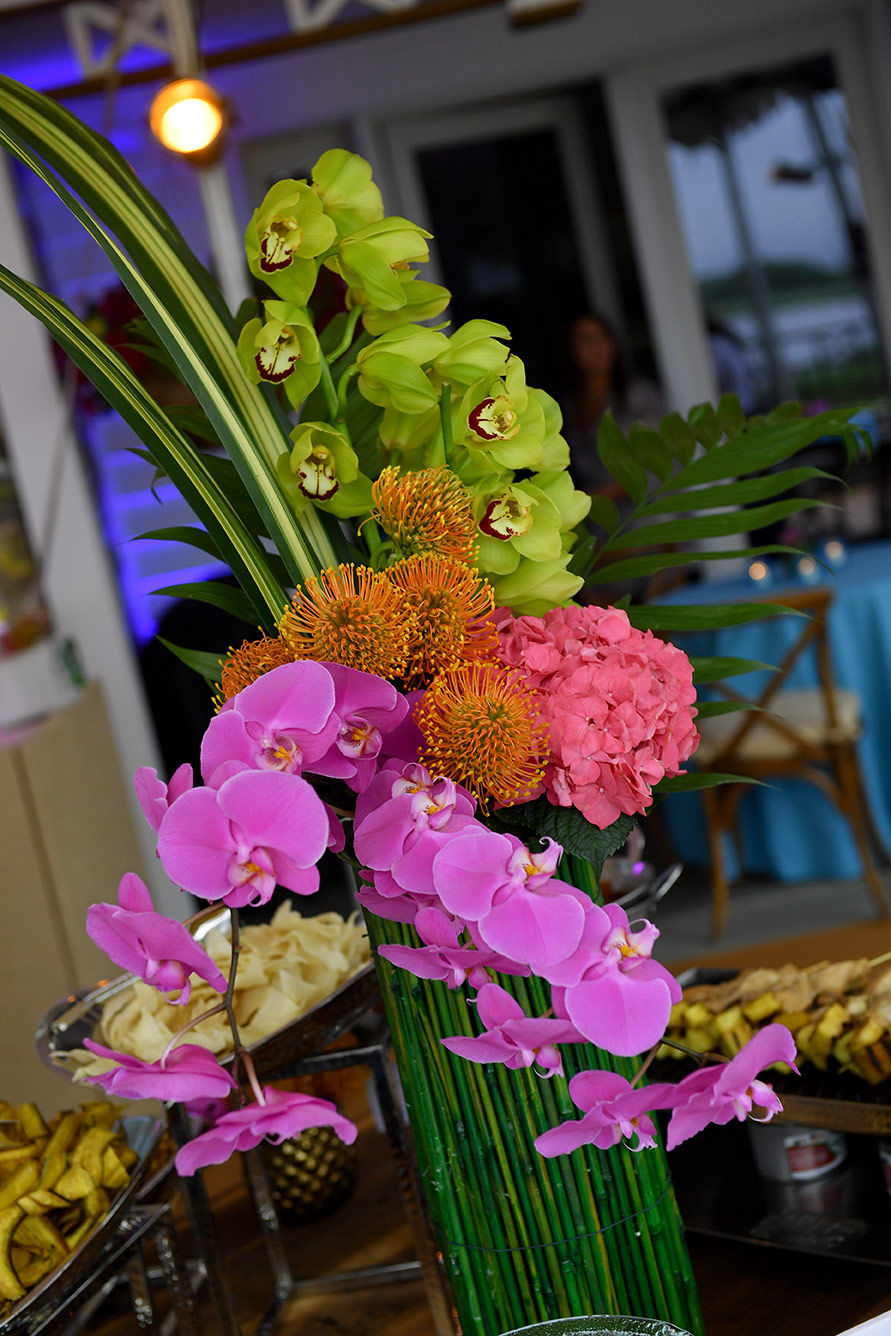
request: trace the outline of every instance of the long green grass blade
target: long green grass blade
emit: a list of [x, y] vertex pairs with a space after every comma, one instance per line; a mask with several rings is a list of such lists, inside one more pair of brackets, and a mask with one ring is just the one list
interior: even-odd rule
[[259, 618], [269, 627], [274, 625], [288, 601], [286, 593], [269, 569], [264, 552], [209, 475], [199, 454], [173, 426], [128, 367], [59, 300], [0, 266], [0, 286], [45, 324], [54, 337], [126, 421], [140, 434], [152, 457], [172, 480], [211, 534], [217, 548], [244, 587]]

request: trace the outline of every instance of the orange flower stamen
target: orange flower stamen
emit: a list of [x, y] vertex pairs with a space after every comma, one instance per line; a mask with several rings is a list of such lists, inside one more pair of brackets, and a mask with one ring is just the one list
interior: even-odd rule
[[489, 797], [506, 806], [530, 798], [541, 780], [548, 751], [548, 729], [539, 712], [537, 697], [517, 675], [494, 664], [479, 662], [464, 664], [436, 678], [426, 692], [418, 710], [417, 721], [426, 744], [421, 759], [432, 773], [443, 774], [469, 788], [484, 808]]
[[293, 656], [289, 652], [287, 647], [279, 638], [265, 637], [256, 641], [245, 640], [239, 649], [230, 648], [227, 657], [222, 666], [220, 702], [230, 699], [269, 671], [292, 660]]
[[429, 556], [414, 556], [391, 567], [385, 573], [412, 612], [414, 630], [403, 680], [407, 688], [425, 687], [432, 678], [464, 661], [493, 658], [498, 642], [497, 632], [489, 618], [495, 606], [492, 587], [464, 564], [446, 558]]
[[287, 647], [291, 658], [333, 662], [388, 678], [401, 677], [405, 669], [413, 618], [402, 595], [383, 573], [377, 573], [366, 567], [341, 564], [307, 580], [302, 590], [298, 590], [278, 626], [280, 637]]
[[462, 481], [447, 467], [423, 469], [400, 475], [397, 468], [391, 466], [384, 469], [372, 488], [374, 508], [372, 515], [393, 542], [396, 556], [433, 555], [451, 558], [468, 565], [475, 565], [478, 548], [472, 495]]

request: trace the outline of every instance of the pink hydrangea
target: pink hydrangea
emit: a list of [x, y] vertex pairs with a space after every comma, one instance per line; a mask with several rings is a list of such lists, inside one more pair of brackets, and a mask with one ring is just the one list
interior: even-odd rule
[[694, 724], [696, 698], [690, 662], [681, 650], [633, 627], [622, 609], [590, 607], [555, 608], [542, 617], [526, 616], [514, 619], [506, 610], [498, 614], [501, 660], [519, 671], [542, 695], [542, 714], [549, 724], [551, 756], [544, 775], [545, 790], [554, 805], [577, 807], [596, 827], [606, 827], [623, 814], [643, 813], [651, 802], [651, 789], [664, 776], [677, 774], [700, 740]]

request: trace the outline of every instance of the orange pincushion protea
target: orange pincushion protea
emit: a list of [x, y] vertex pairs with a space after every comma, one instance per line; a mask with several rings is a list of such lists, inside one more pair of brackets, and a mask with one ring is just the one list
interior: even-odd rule
[[457, 561], [434, 556], [414, 556], [386, 570], [386, 577], [399, 591], [408, 609], [412, 612], [415, 631], [410, 644], [408, 662], [403, 676], [404, 684], [411, 688], [426, 686], [432, 678], [464, 661], [493, 658], [498, 644], [497, 630], [488, 619], [494, 608], [494, 595], [491, 587], [472, 570]]
[[434, 773], [440, 773], [468, 787], [485, 809], [488, 798], [507, 805], [530, 798], [541, 781], [548, 752], [547, 726], [540, 716], [536, 693], [528, 688], [519, 676], [490, 662], [465, 663], [435, 679], [424, 695], [416, 719], [426, 744], [421, 760]]
[[478, 550], [477, 530], [471, 493], [460, 479], [447, 467], [423, 469], [401, 475], [395, 467], [384, 468], [372, 489], [374, 507], [372, 516], [392, 540], [396, 556], [433, 555], [448, 557], [469, 565], [475, 564]]
[[245, 640], [239, 649], [231, 649], [222, 666], [220, 698], [221, 702], [230, 699], [266, 673], [283, 664], [292, 661], [293, 657], [284, 643], [279, 638], [265, 637], [256, 641]]
[[289, 651], [289, 658], [334, 662], [386, 678], [399, 678], [404, 673], [410, 640], [413, 635], [413, 616], [401, 593], [385, 576], [366, 567], [342, 564], [307, 580], [302, 590], [298, 590], [278, 626], [279, 635]]

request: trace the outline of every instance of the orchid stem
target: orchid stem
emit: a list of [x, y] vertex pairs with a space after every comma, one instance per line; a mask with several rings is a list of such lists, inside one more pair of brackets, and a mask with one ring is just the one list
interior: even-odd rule
[[653, 1061], [660, 1046], [662, 1041], [651, 1048], [641, 1065], [632, 1078], [630, 1083], [631, 1087], [635, 1087], [642, 1078]]
[[[678, 1041], [664, 1036], [657, 1047], [664, 1045], [675, 1049], [693, 1058], [702, 1066], [709, 1061], [724, 1063], [730, 1062], [726, 1056], [712, 1052], [702, 1052], [689, 1047]], [[651, 1059], [647, 1058], [647, 1066]]]
[[359, 370], [358, 363], [352, 363], [342, 374], [339, 379], [336, 392], [336, 403], [335, 410], [337, 415], [336, 422], [341, 422], [344, 416], [346, 407], [346, 397], [349, 381]]
[[331, 365], [344, 354], [353, 342], [357, 322], [361, 313], [361, 307], [357, 306], [349, 313], [342, 340], [328, 356], [328, 361]]
[[440, 398], [439, 408], [443, 445], [444, 462], [448, 464], [453, 445], [451, 413], [451, 388], [447, 383], [443, 388]]
[[223, 1001], [203, 1012], [188, 1022], [170, 1039], [163, 1052], [160, 1059], [160, 1065], [164, 1066], [171, 1052], [181, 1039], [185, 1035], [205, 1020], [225, 1011], [225, 1002]]
[[320, 366], [321, 385], [325, 399], [329, 418], [333, 422], [337, 418], [339, 403], [338, 395], [335, 389], [328, 360], [322, 355]]
[[250, 1054], [244, 1049], [239, 1048], [238, 1055], [246, 1075], [253, 1094], [257, 1103], [261, 1105], [265, 1105], [266, 1101], [258, 1080], [255, 1068]]

